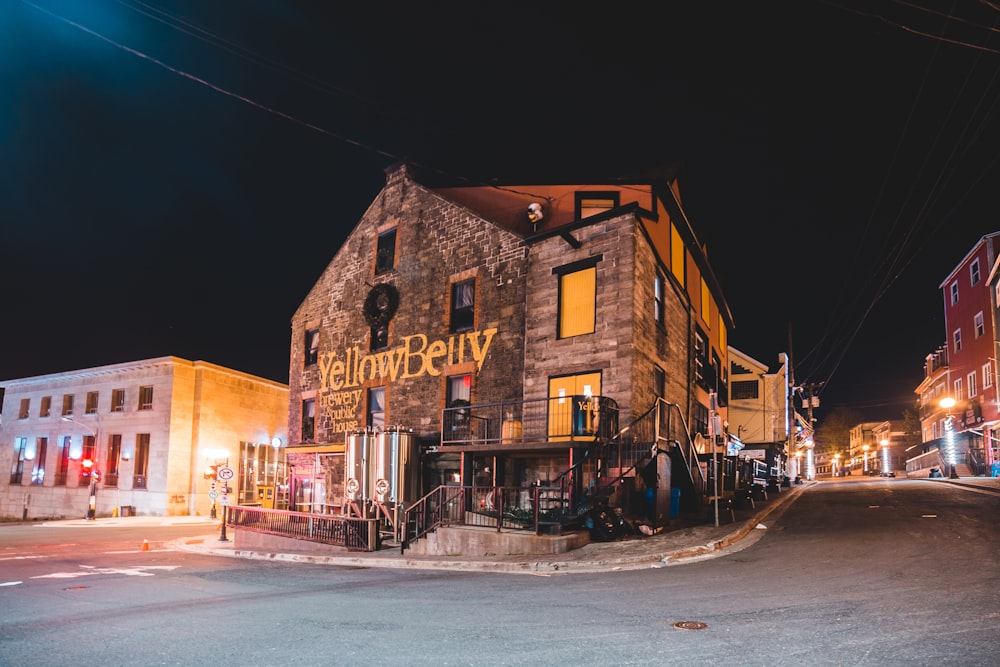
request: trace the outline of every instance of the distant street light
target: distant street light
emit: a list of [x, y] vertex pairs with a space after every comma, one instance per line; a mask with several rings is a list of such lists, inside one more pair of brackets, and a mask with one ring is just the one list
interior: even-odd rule
[[95, 454], [93, 459], [85, 459], [81, 461], [81, 465], [88, 471], [89, 487], [89, 500], [86, 520], [91, 521], [95, 519], [96, 515], [96, 504], [97, 482], [99, 475], [98, 457], [97, 455], [99, 447], [99, 428], [93, 429], [89, 426], [67, 416], [62, 416], [61, 420], [75, 423], [90, 431], [94, 439], [95, 449]]

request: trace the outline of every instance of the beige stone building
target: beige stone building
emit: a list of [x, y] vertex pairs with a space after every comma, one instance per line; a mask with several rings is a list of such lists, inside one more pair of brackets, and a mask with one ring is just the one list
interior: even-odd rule
[[208, 467], [228, 465], [237, 473], [226, 501], [277, 507], [287, 503], [284, 463], [288, 393], [287, 385], [201, 361], [163, 357], [0, 382], [4, 390], [0, 443], [11, 476], [0, 478], [0, 516], [17, 518], [84, 517], [93, 499], [95, 516], [107, 516], [119, 511], [156, 516], [209, 514], [214, 501], [220, 507], [224, 490], [219, 484], [212, 495], [212, 480], [205, 475]]

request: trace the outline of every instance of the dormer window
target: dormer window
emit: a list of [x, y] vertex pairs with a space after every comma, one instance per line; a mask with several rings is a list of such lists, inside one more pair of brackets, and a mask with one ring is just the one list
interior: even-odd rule
[[375, 274], [378, 275], [392, 271], [395, 267], [396, 237], [396, 228], [379, 234], [376, 251]]
[[582, 219], [601, 214], [618, 207], [620, 203], [620, 196], [618, 192], [577, 192], [575, 209], [576, 219]]

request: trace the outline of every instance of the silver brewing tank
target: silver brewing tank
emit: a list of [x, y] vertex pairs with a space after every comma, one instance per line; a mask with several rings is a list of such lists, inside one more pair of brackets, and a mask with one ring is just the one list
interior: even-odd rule
[[401, 503], [405, 505], [416, 499], [417, 487], [417, 478], [416, 441], [412, 433], [396, 429], [391, 429], [375, 435], [372, 470], [372, 487], [374, 499], [383, 504], [394, 505]]
[[348, 435], [345, 448], [345, 496], [348, 501], [358, 502], [372, 498], [370, 464], [371, 456], [375, 434], [365, 431], [359, 431]]

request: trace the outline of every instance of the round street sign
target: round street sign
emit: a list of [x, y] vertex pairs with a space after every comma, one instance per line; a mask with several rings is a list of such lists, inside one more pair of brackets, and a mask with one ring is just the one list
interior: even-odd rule
[[228, 506], [229, 502], [229, 500], [228, 495], [223, 495], [221, 499], [221, 504], [224, 506]]
[[218, 498], [219, 494], [217, 490], [211, 490], [208, 494], [209, 498], [214, 499]]
[[227, 466], [225, 467], [220, 467], [217, 471], [217, 475], [219, 480], [225, 481], [232, 480], [235, 476], [235, 470], [232, 468]]

